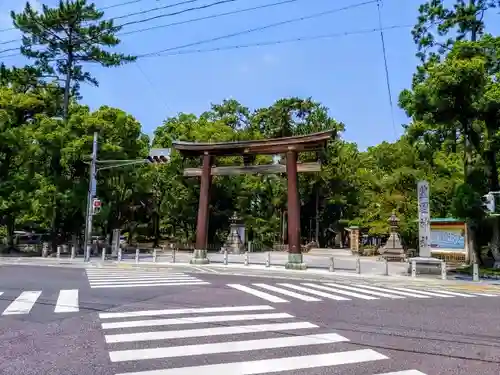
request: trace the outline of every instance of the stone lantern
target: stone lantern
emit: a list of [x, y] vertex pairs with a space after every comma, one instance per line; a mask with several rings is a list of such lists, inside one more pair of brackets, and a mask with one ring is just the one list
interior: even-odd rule
[[243, 221], [234, 213], [230, 220], [230, 224], [229, 233], [224, 245], [221, 249], [221, 252], [227, 251], [228, 253], [239, 254], [245, 251], [245, 245], [243, 235], [244, 237], [244, 230], [245, 226]]
[[404, 260], [405, 256], [404, 250], [401, 241], [398, 231], [399, 227], [399, 220], [394, 211], [388, 220], [390, 227], [390, 234], [388, 239], [384, 247], [379, 250], [383, 258], [387, 260], [393, 260], [400, 261]]

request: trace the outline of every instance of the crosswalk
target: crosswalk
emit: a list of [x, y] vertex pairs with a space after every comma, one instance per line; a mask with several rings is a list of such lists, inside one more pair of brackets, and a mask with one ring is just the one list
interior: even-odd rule
[[287, 283], [278, 283], [274, 284], [258, 283], [254, 283], [249, 285], [237, 284], [227, 284], [228, 287], [272, 303], [287, 303], [293, 300], [298, 300], [308, 302], [319, 302], [325, 300], [346, 301], [353, 300], [405, 299], [409, 298], [418, 299], [445, 298], [452, 298], [499, 297], [500, 294], [490, 293], [468, 292], [461, 292], [438, 289], [418, 289], [406, 287], [385, 287], [361, 284], [351, 284], [347, 285], [343, 284], [330, 282], [320, 283], [312, 283], [308, 282], [299, 284]]
[[4, 292], [0, 291], [0, 306], [1, 316], [16, 315], [25, 315], [30, 314], [37, 303], [48, 308], [53, 309], [53, 312], [57, 314], [77, 312], [79, 311], [79, 293], [78, 289], [69, 289], [67, 290], [60, 290], [55, 304], [51, 299], [44, 300], [42, 291], [24, 291], [16, 296], [7, 296]]
[[185, 273], [177, 272], [154, 271], [123, 269], [108, 269], [103, 268], [99, 269], [87, 269], [86, 272], [88, 279], [91, 288], [125, 288], [136, 287], [171, 286], [194, 285], [205, 285], [210, 283]]
[[[299, 370], [303, 375], [308, 370], [323, 368], [329, 373], [341, 373], [358, 374], [360, 364], [367, 366], [372, 362], [388, 361], [390, 357], [371, 349], [353, 349], [352, 344], [346, 349], [349, 339], [335, 332], [327, 331], [315, 324], [299, 319], [288, 313], [278, 312], [270, 305], [250, 305], [246, 306], [227, 306], [196, 308], [182, 308], [159, 310], [116, 312], [104, 312], [99, 314], [111, 362], [116, 365], [116, 375], [195, 375], [199, 374], [214, 375], [224, 374], [239, 375], [263, 374]], [[377, 375], [426, 375], [418, 370], [404, 370]], [[362, 368], [362, 375], [368, 375], [367, 368]], [[314, 354], [303, 355], [309, 352]]]

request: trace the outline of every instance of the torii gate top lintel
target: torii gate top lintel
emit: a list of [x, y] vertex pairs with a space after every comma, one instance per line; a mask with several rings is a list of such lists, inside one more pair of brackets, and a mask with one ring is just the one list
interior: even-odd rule
[[196, 142], [174, 141], [172, 147], [182, 154], [187, 157], [195, 157], [207, 154], [214, 156], [260, 155], [268, 155], [285, 153], [291, 150], [298, 152], [312, 151], [316, 151], [324, 147], [329, 139], [335, 136], [336, 129], [305, 135], [259, 140], [223, 142]]

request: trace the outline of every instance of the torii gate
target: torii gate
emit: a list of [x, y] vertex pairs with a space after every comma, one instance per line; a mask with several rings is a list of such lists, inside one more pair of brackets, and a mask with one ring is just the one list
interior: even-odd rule
[[[199, 157], [203, 160], [201, 168], [184, 168], [184, 176], [193, 177], [200, 177], [201, 182], [196, 234], [196, 244], [190, 264], [205, 264], [209, 263], [207, 256], [209, 201], [212, 176], [250, 174], [274, 174], [287, 173], [288, 207], [288, 235], [289, 253], [286, 268], [302, 270], [308, 268], [303, 261], [301, 249], [300, 222], [300, 201], [298, 189], [298, 173], [305, 172], [317, 172], [321, 170], [321, 164], [317, 162], [297, 163], [299, 152], [318, 151], [325, 147], [327, 142], [336, 134], [335, 129], [321, 132], [307, 135], [262, 140], [227, 142], [192, 142], [174, 141], [172, 147], [186, 157]], [[257, 155], [277, 155], [286, 154], [286, 166], [280, 164], [258, 165], [251, 165]], [[226, 156], [243, 156], [244, 166], [214, 166], [216, 157], [223, 157]], [[167, 149], [153, 149], [150, 154], [150, 161], [155, 162], [165, 162], [168, 154]]]

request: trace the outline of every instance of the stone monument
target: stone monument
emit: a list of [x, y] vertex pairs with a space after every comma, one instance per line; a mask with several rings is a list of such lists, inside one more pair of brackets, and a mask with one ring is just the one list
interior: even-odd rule
[[390, 235], [385, 245], [379, 251], [382, 257], [388, 261], [394, 260], [397, 261], [401, 261], [405, 259], [405, 254], [398, 231], [399, 225], [399, 220], [394, 211], [391, 216], [388, 220], [390, 225]]
[[222, 248], [221, 247], [221, 252], [227, 251], [229, 253], [235, 254], [239, 254], [245, 251], [245, 245], [243, 240], [240, 235], [240, 233], [243, 233], [244, 225], [243, 221], [234, 213], [230, 220], [230, 224], [229, 233], [227, 238]]

